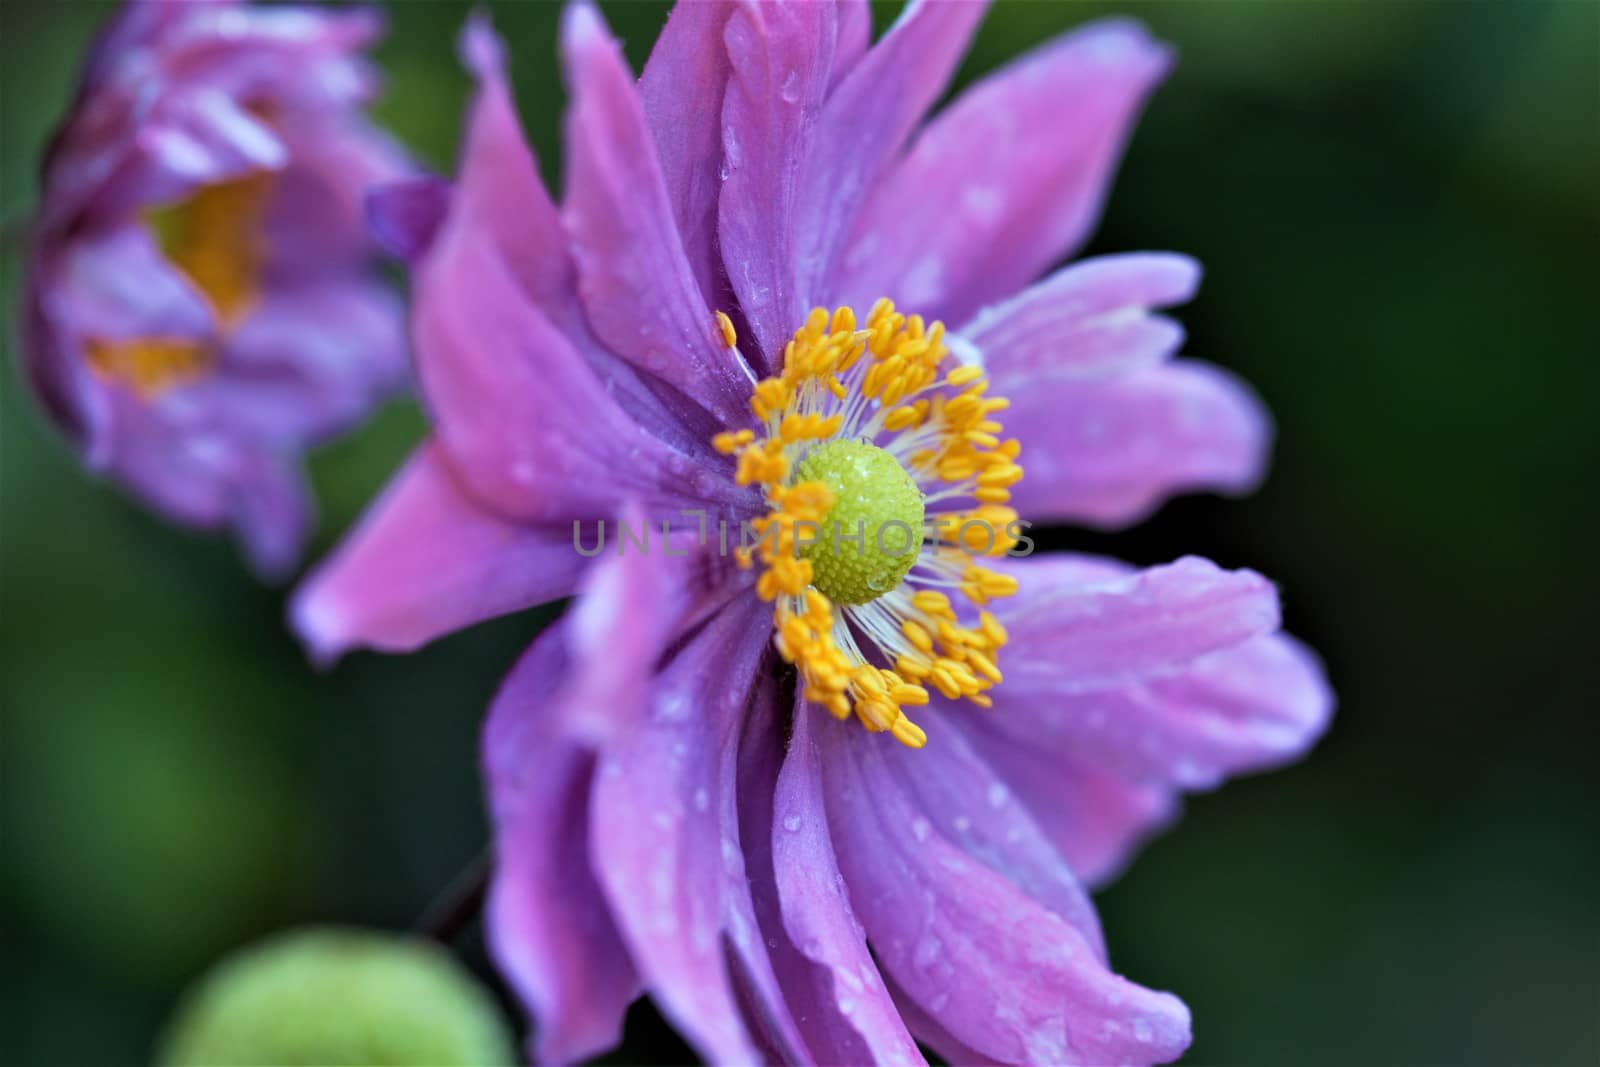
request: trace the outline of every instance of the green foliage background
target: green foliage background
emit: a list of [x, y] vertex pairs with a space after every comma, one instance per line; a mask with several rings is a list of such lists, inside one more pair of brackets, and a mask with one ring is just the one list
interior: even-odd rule
[[[1181, 62], [1136, 135], [1093, 251], [1176, 248], [1203, 260], [1208, 279], [1185, 317], [1193, 352], [1235, 368], [1262, 391], [1281, 425], [1273, 478], [1248, 502], [1182, 499], [1128, 535], [1058, 534], [1054, 543], [1156, 562], [1193, 550], [1279, 579], [1291, 627], [1325, 653], [1343, 705], [1332, 733], [1307, 764], [1193, 799], [1186, 818], [1100, 897], [1116, 964], [1138, 980], [1183, 994], [1196, 1012], [1195, 1063], [1580, 1063], [1600, 1059], [1600, 855], [1595, 828], [1598, 681], [1595, 472], [1600, 469], [1600, 201], [1600, 5], [1584, 0], [1510, 3], [1150, 0], [1122, 5], [1181, 48]], [[283, 626], [284, 591], [254, 585], [226, 543], [166, 528], [83, 474], [21, 390], [13, 357], [17, 253], [8, 227], [0, 485], [0, 662], [4, 963], [12, 978], [0, 1027], [8, 1064], [144, 1061], [180, 987], [226, 949], [287, 924], [318, 920], [405, 928], [485, 841], [474, 752], [478, 719], [501, 673], [548, 616], [535, 613], [494, 622], [403, 659], [356, 655], [328, 674], [311, 671]], [[103, 3], [6, 0], [0, 6], [0, 209], [9, 224], [32, 203], [37, 149], [66, 102], [83, 47], [108, 9]], [[468, 85], [451, 48], [466, 5], [418, 0], [391, 4], [392, 35], [380, 55], [392, 78], [381, 113], [435, 168], [449, 170]], [[421, 431], [420, 416], [403, 404], [314, 462], [324, 506], [320, 548], [345, 528]], [[553, 175], [560, 104], [552, 3], [490, 3], [509, 44], [525, 121]], [[964, 81], [1109, 5], [1045, 1], [999, 5], [962, 70]], [[688, 1055], [646, 1007], [638, 1009], [619, 1060], [669, 1062]], [[636, 65], [646, 57], [663, 5], [606, 5]]]

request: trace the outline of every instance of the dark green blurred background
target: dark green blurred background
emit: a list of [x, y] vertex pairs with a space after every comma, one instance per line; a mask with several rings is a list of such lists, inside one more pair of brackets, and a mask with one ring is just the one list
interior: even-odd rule
[[[1594, 574], [1600, 402], [1600, 7], [1594, 3], [1252, 2], [1124, 4], [1181, 49], [1181, 63], [1138, 132], [1093, 250], [1181, 249], [1203, 260], [1208, 279], [1185, 318], [1193, 352], [1235, 368], [1262, 391], [1281, 425], [1273, 476], [1248, 502], [1185, 498], [1124, 536], [1065, 533], [1056, 542], [1155, 563], [1191, 550], [1280, 580], [1291, 626], [1325, 654], [1342, 703], [1333, 731], [1307, 764], [1193, 799], [1186, 818], [1100, 897], [1116, 964], [1143, 983], [1180, 992], [1196, 1012], [1195, 1063], [1593, 1063], [1600, 1059], [1600, 917], [1595, 785], [1600, 646]], [[544, 619], [525, 615], [484, 626], [404, 659], [356, 655], [329, 674], [310, 671], [283, 626], [284, 592], [255, 586], [226, 543], [169, 530], [86, 477], [33, 409], [9, 357], [3, 375], [3, 852], [5, 1063], [140, 1062], [180, 987], [222, 951], [286, 924], [327, 920], [405, 928], [485, 842], [475, 762], [476, 724], [497, 679]], [[37, 148], [68, 96], [81, 50], [106, 7], [52, 0], [0, 0], [0, 208], [9, 221], [28, 211]], [[452, 54], [463, 5], [395, 3], [382, 57], [393, 80], [380, 113], [435, 167], [449, 169], [468, 85]], [[403, 405], [314, 463], [325, 506], [320, 548], [347, 525], [422, 429]], [[557, 156], [553, 4], [495, 3], [527, 121], [549, 171]], [[1049, 2], [998, 7], [962, 70], [964, 80], [1110, 5]], [[637, 1009], [621, 1061], [668, 1061], [688, 1055], [647, 1009]], [[658, 4], [607, 6], [637, 66], [665, 15]], [[8, 358], [17, 279], [14, 238], [5, 257]]]

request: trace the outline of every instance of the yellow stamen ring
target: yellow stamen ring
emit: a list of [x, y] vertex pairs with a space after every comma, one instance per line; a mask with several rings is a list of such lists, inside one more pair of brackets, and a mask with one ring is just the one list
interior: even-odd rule
[[[871, 732], [886, 732], [913, 749], [926, 744], [926, 734], [905, 712], [928, 703], [929, 689], [988, 708], [990, 690], [1004, 680], [997, 661], [1008, 634], [985, 606], [1018, 590], [1015, 577], [977, 564], [977, 558], [1006, 555], [1018, 542], [1018, 517], [1007, 501], [1023, 474], [1018, 441], [1003, 438], [995, 415], [1009, 407], [1005, 398], [986, 396], [988, 382], [980, 365], [948, 366], [943, 324], [900, 314], [889, 300], [879, 300], [862, 323], [850, 307], [813, 310], [785, 348], [782, 372], [754, 384], [750, 404], [756, 427], [727, 430], [712, 438], [715, 449], [736, 459], [735, 481], [762, 488], [769, 511], [749, 525], [758, 540], [736, 552], [741, 567], [759, 568], [756, 593], [774, 604], [775, 647], [800, 673], [803, 696], [841, 720], [853, 715]], [[863, 543], [864, 561], [845, 565], [825, 553], [839, 553], [857, 531], [832, 528], [885, 517], [916, 517], [918, 553], [895, 567]], [[730, 350], [737, 344], [731, 319], [718, 312], [715, 325]], [[958, 593], [977, 623], [966, 625], [945, 589]], [[870, 662], [863, 644], [889, 667]], [[922, 540], [924, 508], [931, 537]]]

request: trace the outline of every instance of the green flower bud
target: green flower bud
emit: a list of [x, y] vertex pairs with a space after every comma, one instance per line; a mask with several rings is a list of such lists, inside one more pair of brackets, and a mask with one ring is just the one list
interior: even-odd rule
[[510, 1038], [492, 997], [445, 950], [430, 942], [357, 930], [315, 928], [288, 932], [234, 954], [214, 967], [185, 997], [163, 1043], [159, 1062], [173, 1067], [243, 1065], [497, 1065], [515, 1063]]

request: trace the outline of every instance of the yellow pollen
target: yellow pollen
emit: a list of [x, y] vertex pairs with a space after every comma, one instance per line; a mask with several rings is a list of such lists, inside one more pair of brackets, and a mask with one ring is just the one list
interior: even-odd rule
[[[995, 415], [1009, 407], [1005, 398], [986, 396], [988, 382], [981, 365], [953, 365], [941, 323], [901, 314], [889, 300], [879, 300], [862, 321], [851, 307], [812, 310], [784, 348], [782, 372], [755, 384], [749, 403], [754, 425], [722, 431], [712, 439], [717, 451], [735, 458], [734, 481], [762, 491], [768, 511], [748, 526], [757, 540], [735, 551], [741, 567], [758, 569], [756, 595], [772, 603], [776, 648], [799, 672], [803, 697], [841, 720], [854, 716], [865, 728], [919, 749], [927, 735], [906, 713], [929, 702], [930, 689], [987, 709], [990, 690], [1004, 680], [997, 660], [1008, 634], [986, 605], [1017, 592], [1016, 577], [975, 561], [1008, 554], [1018, 543], [1020, 526], [1009, 491], [1023, 476], [1018, 442], [1004, 438]], [[843, 602], [829, 597], [819, 567], [838, 571], [824, 551], [847, 551], [853, 531], [830, 531], [822, 541], [817, 526], [834, 513], [842, 492], [855, 495], [843, 514], [878, 514], [882, 483], [842, 476], [841, 461], [858, 453], [862, 462], [884, 452], [925, 500], [928, 535], [914, 559], [864, 594], [849, 583]], [[715, 324], [729, 349], [737, 342], [731, 319], [718, 311]], [[828, 461], [807, 462], [835, 444]]]
[[180, 338], [151, 337], [127, 342], [105, 342], [91, 338], [85, 345], [90, 368], [102, 378], [129, 386], [142, 398], [148, 399], [173, 386], [195, 380], [203, 376], [210, 362], [206, 348], [200, 343]]
[[[260, 233], [273, 175], [257, 174], [203, 187], [185, 201], [150, 212], [146, 219], [170, 263], [184, 274], [211, 306], [223, 329], [237, 324], [256, 304], [266, 249]], [[89, 365], [99, 377], [129, 386], [147, 400], [174, 386], [202, 378], [213, 362], [209, 344], [195, 339], [150, 336], [124, 340], [90, 339], [86, 346]]]

